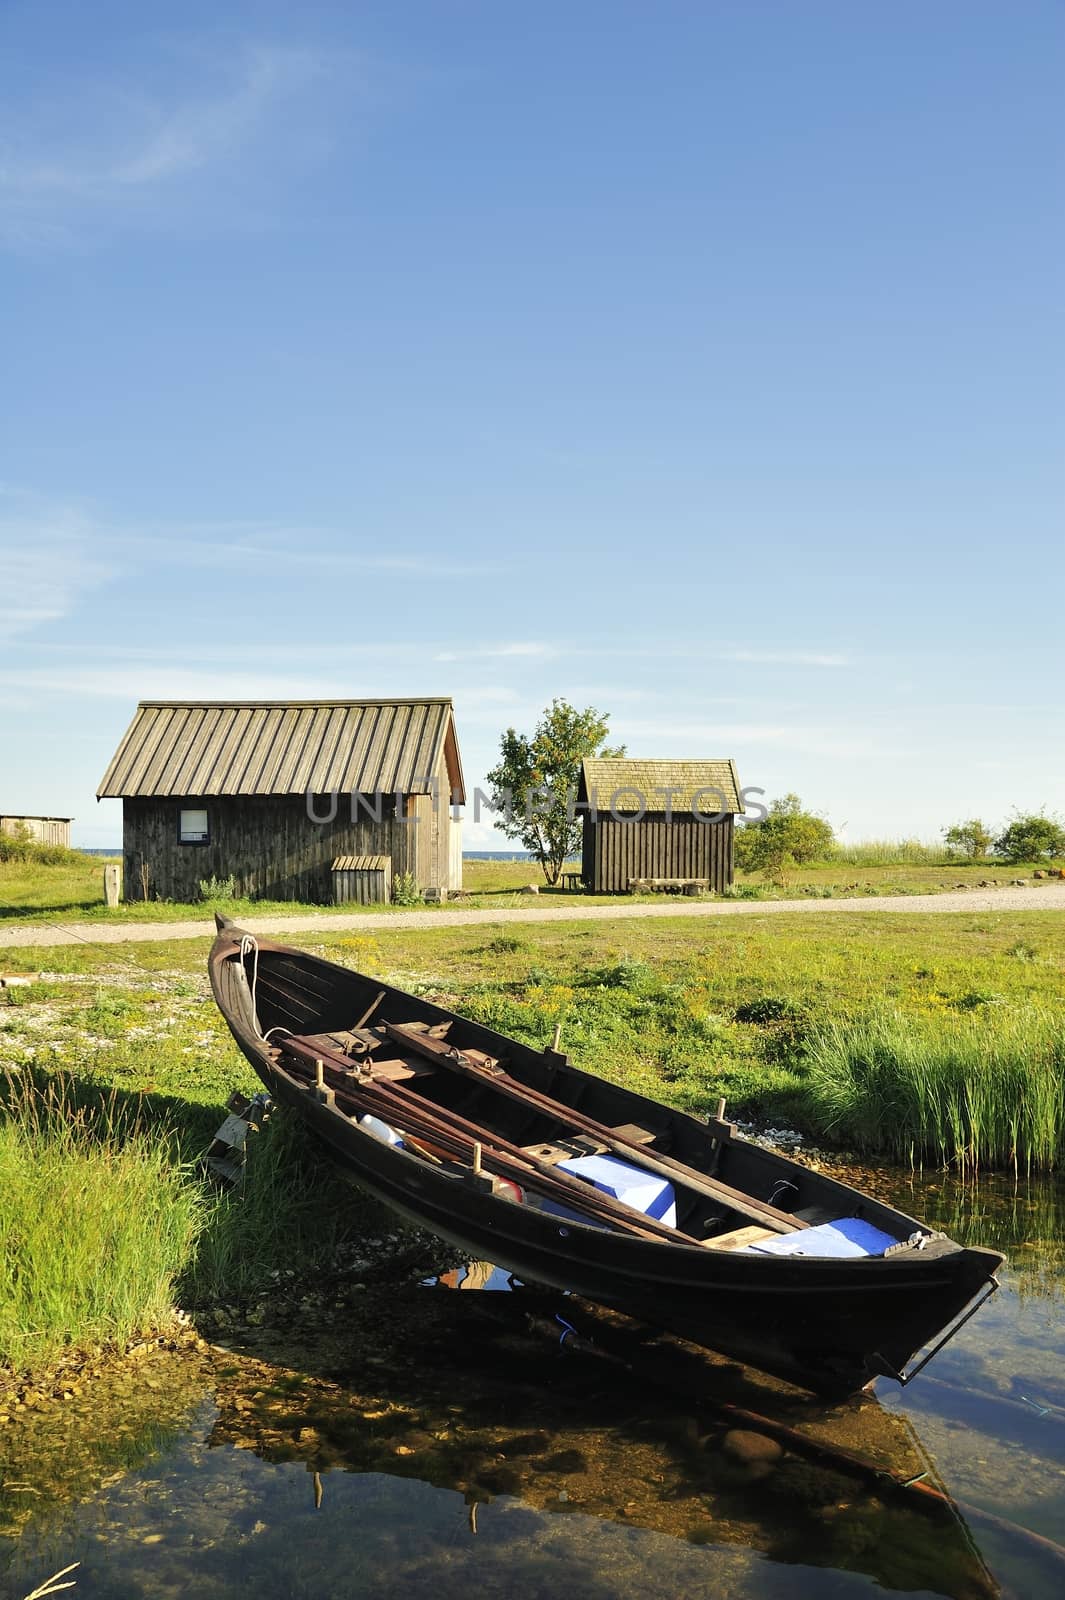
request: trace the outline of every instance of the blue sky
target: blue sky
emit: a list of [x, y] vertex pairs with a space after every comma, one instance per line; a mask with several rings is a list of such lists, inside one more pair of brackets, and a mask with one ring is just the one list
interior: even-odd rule
[[80, 843], [117, 842], [121, 809], [92, 795], [138, 698], [452, 694], [470, 783], [492, 764], [504, 726], [530, 727], [553, 694], [601, 708], [632, 755], [735, 757], [743, 784], [798, 793], [851, 837], [922, 835], [976, 812], [997, 823], [1016, 806], [1065, 810], [1063, 476], [1063, 8], [1056, 0], [518, 3], [136, 5], [5, 0], [0, 28], [0, 810], [73, 813]]

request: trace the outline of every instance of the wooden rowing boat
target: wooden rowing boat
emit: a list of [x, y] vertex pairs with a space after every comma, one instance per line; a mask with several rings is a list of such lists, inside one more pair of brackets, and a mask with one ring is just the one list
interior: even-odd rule
[[571, 1291], [820, 1392], [846, 1394], [885, 1374], [905, 1384], [994, 1287], [1000, 1254], [956, 1243], [879, 1200], [739, 1137], [720, 1111], [706, 1122], [582, 1072], [555, 1048], [535, 1049], [375, 979], [246, 932], [220, 917], [209, 963], [212, 991], [238, 1045], [276, 1100], [296, 1112], [358, 1183], [410, 1220], [523, 1279]]

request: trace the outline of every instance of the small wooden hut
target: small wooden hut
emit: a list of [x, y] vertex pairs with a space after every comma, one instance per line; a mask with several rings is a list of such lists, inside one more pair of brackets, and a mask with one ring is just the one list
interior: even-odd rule
[[38, 844], [69, 847], [71, 818], [46, 816], [5, 814], [0, 816], [0, 831], [29, 839]]
[[[464, 802], [464, 784], [450, 698], [308, 702], [141, 702], [96, 794], [122, 798], [126, 897], [196, 901], [205, 879], [228, 884], [241, 896], [329, 904], [336, 888], [357, 900], [409, 873], [421, 889], [447, 890], [461, 887], [460, 823], [452, 808]], [[361, 880], [334, 878], [334, 863], [371, 858], [388, 861]]]
[[643, 888], [707, 889], [720, 893], [732, 883], [734, 872], [733, 836], [734, 818], [745, 810], [733, 760], [644, 760], [629, 758], [594, 759], [583, 762], [578, 798], [584, 817], [582, 878], [586, 888], [595, 892], [629, 892]]

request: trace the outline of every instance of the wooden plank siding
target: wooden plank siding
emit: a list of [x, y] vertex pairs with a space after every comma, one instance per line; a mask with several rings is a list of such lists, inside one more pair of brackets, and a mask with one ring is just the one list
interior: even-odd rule
[[642, 820], [619, 818], [601, 812], [585, 816], [582, 855], [582, 875], [585, 885], [595, 893], [628, 892], [632, 878], [679, 878], [706, 879], [711, 889], [720, 893], [733, 882], [733, 817], [728, 815], [718, 822], [700, 822], [691, 817], [667, 820], [666, 815], [649, 813]]
[[419, 887], [459, 888], [462, 880], [454, 881], [451, 841], [452, 830], [461, 826], [451, 818], [451, 800], [446, 758], [442, 752], [432, 776], [437, 786], [436, 794], [409, 796], [406, 809], [418, 820], [411, 828], [408, 865], [394, 870], [413, 872]]
[[[373, 816], [361, 808], [352, 822], [350, 797], [339, 797], [336, 819], [320, 825], [310, 820], [303, 797], [127, 798], [124, 802], [123, 840], [126, 899], [143, 899], [141, 867], [147, 864], [149, 897], [191, 902], [198, 899], [201, 879], [233, 877], [238, 896], [328, 905], [332, 898], [332, 861], [340, 856], [381, 854], [390, 857], [393, 876], [411, 871], [420, 887], [450, 887], [450, 873], [439, 874], [437, 862], [448, 864], [450, 817], [442, 801], [440, 818], [433, 819], [430, 797], [407, 797], [406, 811], [413, 814], [410, 822], [396, 818], [393, 798], [380, 797], [382, 821], [376, 821], [377, 797], [366, 797], [373, 807]], [[179, 841], [180, 811], [192, 808], [207, 810], [209, 838], [205, 844], [184, 844]], [[319, 816], [328, 816], [331, 799], [321, 795], [314, 806]]]

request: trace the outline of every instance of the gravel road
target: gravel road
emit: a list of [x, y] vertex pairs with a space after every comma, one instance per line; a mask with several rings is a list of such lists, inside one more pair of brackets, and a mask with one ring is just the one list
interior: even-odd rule
[[[260, 935], [468, 926], [481, 924], [607, 921], [662, 917], [706, 918], [739, 916], [871, 913], [936, 914], [960, 912], [1065, 910], [1065, 879], [1023, 887], [941, 892], [935, 894], [831, 899], [686, 901], [681, 897], [668, 903], [642, 904], [541, 906], [535, 903], [515, 909], [455, 909], [382, 913], [316, 913], [248, 919], [241, 925]], [[0, 948], [186, 940], [213, 936], [213, 920], [133, 923], [0, 924]]]

